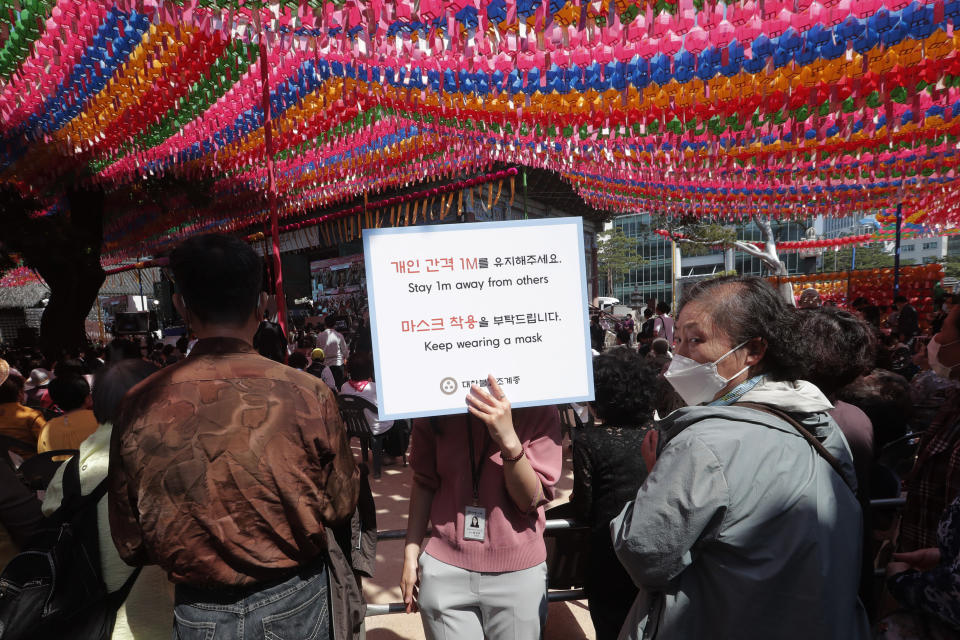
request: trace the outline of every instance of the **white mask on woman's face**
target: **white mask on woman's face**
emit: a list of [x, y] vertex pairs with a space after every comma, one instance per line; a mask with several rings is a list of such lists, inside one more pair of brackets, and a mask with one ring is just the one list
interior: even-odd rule
[[689, 406], [697, 405], [710, 401], [734, 379], [750, 368], [746, 366], [729, 379], [724, 378], [718, 373], [717, 364], [731, 354], [744, 346], [746, 341], [739, 345], [731, 349], [715, 361], [706, 363], [699, 363], [685, 356], [675, 354], [664, 376], [675, 390]]
[[935, 338], [931, 338], [927, 345], [927, 355], [929, 365], [936, 375], [946, 379], [950, 378], [952, 367], [943, 364], [939, 359], [938, 355], [941, 348], [955, 344], [960, 340], [950, 342], [945, 345], [941, 345]]

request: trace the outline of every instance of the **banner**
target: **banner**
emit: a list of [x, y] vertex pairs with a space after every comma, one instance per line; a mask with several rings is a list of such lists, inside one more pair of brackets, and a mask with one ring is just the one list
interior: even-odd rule
[[531, 406], [593, 400], [592, 355], [590, 345], [582, 218], [559, 218], [532, 220], [363, 230], [363, 235], [380, 420], [467, 412], [465, 399], [473, 383], [485, 388], [488, 374], [494, 375], [514, 407]]

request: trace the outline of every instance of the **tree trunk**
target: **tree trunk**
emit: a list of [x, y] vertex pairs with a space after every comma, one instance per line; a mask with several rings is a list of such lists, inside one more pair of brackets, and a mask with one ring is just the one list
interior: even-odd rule
[[591, 251], [592, 277], [591, 283], [593, 291], [592, 290], [594, 304], [599, 307], [597, 300], [599, 296], [599, 274], [598, 253], [595, 247]]
[[[764, 235], [764, 246], [762, 250], [752, 243], [737, 240], [716, 242], [693, 240], [686, 238], [678, 238], [671, 234], [671, 238], [678, 244], [705, 245], [720, 245], [741, 251], [761, 260], [773, 276], [784, 276], [788, 274], [786, 266], [779, 258], [776, 246], [776, 239], [772, 226], [768, 217], [754, 214], [752, 220]], [[793, 294], [792, 286], [788, 283], [780, 283], [778, 290], [788, 304], [795, 307], [796, 303]]]
[[41, 320], [40, 348], [46, 358], [54, 362], [88, 344], [85, 320], [106, 277], [100, 263], [103, 228], [104, 194], [98, 191], [76, 191], [68, 194], [70, 224], [64, 229], [55, 232], [44, 250], [33, 249], [26, 258], [28, 262], [46, 282], [51, 291], [49, 301]]
[[[752, 245], [748, 245], [754, 250], [750, 254], [760, 258], [774, 276], [788, 276], [786, 265], [779, 258], [776, 246], [776, 240], [769, 217], [755, 214], [751, 216], [754, 223], [762, 232], [764, 237], [764, 248], [761, 252]], [[781, 282], [777, 290], [789, 305], [796, 306], [792, 285], [786, 282]], [[736, 243], [739, 247], [743, 248], [743, 243]]]

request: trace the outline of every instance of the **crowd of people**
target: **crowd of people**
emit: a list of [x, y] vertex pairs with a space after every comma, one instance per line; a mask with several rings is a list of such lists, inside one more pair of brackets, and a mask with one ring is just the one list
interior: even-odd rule
[[[955, 638], [960, 630], [960, 305], [947, 296], [936, 318], [920, 318], [908, 300], [898, 298], [895, 318], [857, 300], [849, 310], [823, 306], [808, 293], [796, 309], [761, 279], [725, 276], [696, 284], [672, 315], [670, 305], [652, 300], [636, 320], [619, 322], [611, 346], [599, 317], [592, 320], [595, 402], [581, 408], [585, 424], [570, 431], [575, 486], [569, 506], [587, 530], [589, 557], [582, 577], [597, 638]], [[122, 339], [48, 361], [32, 350], [0, 350], [0, 435], [7, 455], [0, 457], [0, 566], [41, 543], [58, 514], [77, 506], [71, 492], [94, 497], [97, 559], [106, 592], [123, 595], [111, 625], [113, 638], [351, 638], [363, 632], [362, 583], [376, 562], [376, 513], [365, 461], [354, 456], [338, 403], [351, 396], [377, 403], [368, 318], [359, 319], [349, 339], [339, 330], [337, 316], [284, 333], [269, 318], [260, 257], [239, 239], [213, 234], [190, 238], [169, 255], [175, 305], [191, 332], [170, 346]], [[407, 612], [419, 612], [426, 638], [535, 639], [542, 636], [547, 612], [546, 505], [553, 500], [564, 468], [564, 435], [556, 406], [514, 409], [493, 376], [466, 394], [467, 413], [402, 422], [364, 413], [375, 451], [384, 450], [390, 435], [411, 430], [410, 463], [413, 475], [400, 586]], [[29, 484], [22, 470], [40, 458], [60, 463], [44, 488]], [[871, 510], [870, 501], [906, 493], [903, 513]], [[10, 594], [0, 579], [0, 621]], [[372, 477], [382, 474], [376, 454]]]

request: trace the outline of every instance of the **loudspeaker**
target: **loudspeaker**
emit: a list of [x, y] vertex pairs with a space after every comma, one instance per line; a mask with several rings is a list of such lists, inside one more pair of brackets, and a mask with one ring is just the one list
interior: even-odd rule
[[149, 312], [122, 312], [117, 314], [114, 325], [113, 335], [117, 336], [130, 335], [145, 334], [149, 333]]
[[154, 298], [160, 303], [158, 308], [161, 324], [165, 327], [182, 325], [183, 322], [173, 304], [172, 297], [174, 290], [173, 283], [162, 274], [160, 280], [154, 284]]

